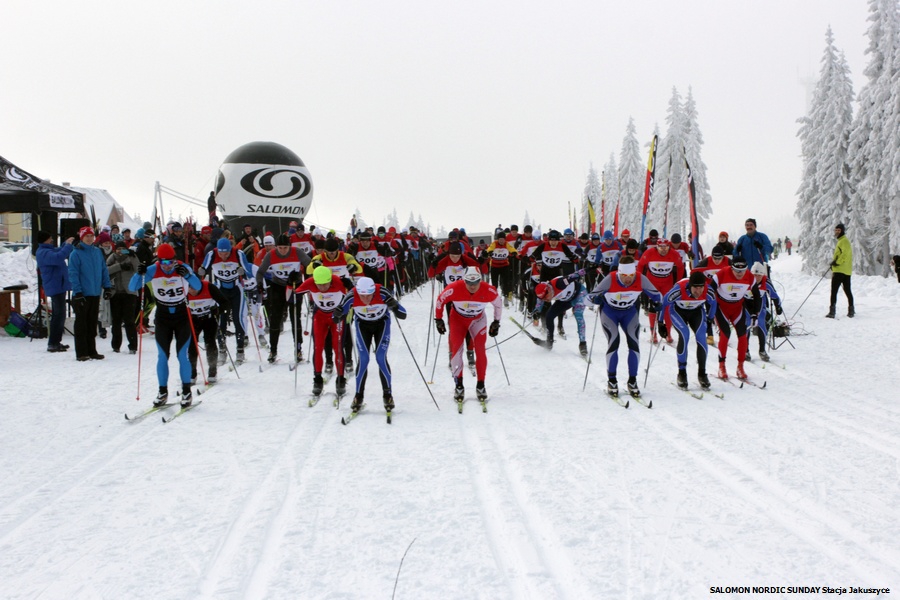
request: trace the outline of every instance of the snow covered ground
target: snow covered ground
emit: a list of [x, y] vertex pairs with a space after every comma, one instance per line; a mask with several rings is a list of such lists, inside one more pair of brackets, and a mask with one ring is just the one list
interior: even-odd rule
[[[77, 364], [73, 353], [47, 354], [44, 342], [0, 337], [3, 420], [0, 425], [0, 592], [3, 598], [391, 598], [404, 552], [395, 598], [694, 598], [710, 596], [710, 586], [859, 586], [900, 591], [900, 407], [897, 402], [900, 285], [893, 279], [853, 277], [858, 317], [849, 320], [841, 297], [837, 320], [825, 319], [829, 281], [823, 281], [793, 320], [795, 337], [772, 354], [773, 363], [747, 365], [751, 380], [768, 383], [765, 390], [713, 380], [714, 392], [699, 401], [675, 389], [675, 351], [668, 346], [655, 357], [644, 392], [653, 410], [635, 404], [625, 411], [600, 392], [605, 383], [602, 333], [598, 333], [587, 391], [581, 392], [586, 364], [578, 355], [574, 319], [565, 320], [569, 336], [548, 353], [520, 334], [500, 346], [512, 385], [507, 385], [495, 348], [488, 351], [489, 414], [483, 414], [473, 400], [457, 415], [443, 347], [432, 388], [442, 408], [437, 411], [396, 327], [391, 352], [397, 408], [392, 426], [384, 423], [377, 376], [368, 378], [368, 410], [345, 428], [329, 398], [307, 408], [313, 367], [301, 364], [297, 391], [286, 363], [258, 370], [254, 347], [238, 378], [226, 371], [197, 408], [164, 426], [157, 415], [132, 424], [122, 417], [148, 407], [156, 390], [153, 338], [145, 339], [140, 399], [137, 403], [137, 357], [109, 352], [109, 341], [98, 341], [108, 359]], [[773, 271], [790, 317], [818, 280], [801, 274], [797, 255], [776, 260]], [[403, 299], [411, 317], [401, 325], [420, 364], [426, 353], [429, 289]], [[651, 346], [643, 333], [641, 382]], [[504, 318], [500, 340], [517, 330]], [[595, 316], [587, 312], [589, 344]], [[472, 398], [475, 384], [467, 373], [467, 391]]]

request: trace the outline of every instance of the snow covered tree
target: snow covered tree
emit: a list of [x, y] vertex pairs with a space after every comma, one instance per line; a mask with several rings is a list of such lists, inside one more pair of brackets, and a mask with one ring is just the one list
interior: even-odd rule
[[532, 222], [529, 214], [527, 210], [526, 211], [523, 220], [522, 225], [523, 229], [525, 225], [532, 225]]
[[446, 227], [442, 225], [442, 227], [441, 225], [437, 231], [436, 239], [437, 238], [438, 239], [447, 238], [447, 232]]
[[868, 80], [859, 93], [859, 109], [853, 123], [848, 151], [851, 170], [852, 193], [846, 231], [854, 247], [854, 271], [861, 274], [889, 274], [891, 213], [900, 216], [897, 210], [892, 210], [900, 200], [896, 183], [892, 181], [898, 159], [897, 132], [889, 128], [897, 126], [900, 113], [896, 107], [897, 98], [892, 98], [892, 87], [900, 65], [897, 64], [898, 16], [896, 0], [869, 0], [869, 45], [866, 52], [871, 58], [864, 72]]
[[803, 270], [809, 273], [824, 273], [832, 260], [834, 244], [833, 230], [837, 223], [847, 220], [851, 200], [850, 167], [848, 160], [848, 148], [853, 116], [852, 111], [853, 93], [848, 64], [835, 46], [830, 26], [826, 33], [826, 45], [819, 76], [808, 115], [798, 120], [801, 124], [799, 132], [803, 162], [803, 174], [798, 194], [799, 198], [795, 214], [800, 222], [800, 238], [803, 242]]
[[600, 180], [596, 170], [591, 162], [582, 198], [581, 225], [582, 231], [591, 232], [588, 205], [589, 201], [595, 212], [595, 217], [599, 226], [600, 215], [599, 214], [602, 190]]
[[629, 118], [625, 136], [620, 153], [618, 172], [620, 207], [620, 229], [629, 229], [634, 232], [634, 237], [638, 236], [641, 216], [646, 175], [646, 161], [641, 159], [640, 145], [636, 135], [636, 129], [633, 118]]
[[360, 211], [357, 206], [354, 213], [356, 217], [358, 230], [363, 230], [369, 226], [362, 216]]
[[667, 127], [666, 135], [660, 139], [656, 167], [656, 180], [654, 186], [654, 197], [649, 210], [648, 219], [648, 228], [657, 228], [661, 235], [670, 235], [676, 232], [683, 234], [688, 220], [687, 201], [686, 172], [684, 162], [685, 132], [686, 128], [684, 108], [679, 92], [673, 87], [672, 96], [669, 102], [666, 119]]
[[384, 225], [386, 229], [393, 227], [400, 230], [399, 221], [396, 208], [394, 208], [391, 214], [386, 217], [384, 221]]
[[[616, 208], [619, 201], [618, 169], [617, 167], [614, 153], [611, 153], [603, 172], [604, 177], [603, 186], [605, 194], [605, 215], [602, 221], [604, 230], [611, 230], [614, 228]], [[600, 218], [598, 214], [598, 228], [599, 226]]]
[[[695, 194], [695, 202], [698, 224], [698, 238], [702, 235], [705, 229], [705, 224], [712, 211], [710, 194], [707, 173], [707, 167], [702, 159], [701, 150], [703, 143], [703, 137], [699, 127], [697, 109], [690, 86], [684, 105], [685, 131], [685, 156], [690, 166], [694, 184]], [[688, 192], [684, 209], [685, 220], [683, 229], [672, 231], [680, 233], [688, 243], [691, 229], [690, 200]]]

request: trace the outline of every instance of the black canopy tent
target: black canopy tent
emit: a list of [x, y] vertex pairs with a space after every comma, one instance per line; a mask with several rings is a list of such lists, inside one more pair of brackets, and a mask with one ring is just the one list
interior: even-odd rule
[[[0, 213], [31, 213], [33, 231], [42, 229], [54, 235], [58, 235], [58, 213], [84, 213], [84, 198], [83, 194], [62, 186], [46, 182], [21, 169], [0, 155]], [[32, 245], [36, 248], [36, 242], [33, 237]]]

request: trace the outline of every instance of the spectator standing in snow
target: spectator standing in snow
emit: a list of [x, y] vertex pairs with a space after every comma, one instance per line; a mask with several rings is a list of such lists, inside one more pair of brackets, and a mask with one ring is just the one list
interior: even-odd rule
[[71, 302], [75, 312], [75, 347], [77, 361], [85, 361], [91, 359], [101, 360], [105, 357], [96, 351], [96, 339], [101, 295], [108, 299], [111, 294], [111, 284], [106, 261], [102, 250], [92, 244], [95, 240], [94, 231], [91, 227], [82, 227], [79, 232], [80, 242], [69, 257], [68, 271], [73, 293]]
[[757, 224], [755, 218], [748, 218], [745, 222], [745, 227], [746, 233], [739, 238], [734, 248], [733, 259], [742, 258], [749, 266], [756, 262], [760, 262], [767, 265], [773, 250], [770, 240], [765, 234], [757, 230]]
[[128, 285], [140, 262], [134, 253], [133, 254], [123, 241], [117, 243], [115, 252], [107, 258], [107, 264], [112, 285], [112, 295], [109, 301], [110, 306], [111, 330], [111, 344], [114, 352], [120, 352], [122, 341], [122, 328], [124, 327], [130, 355], [136, 353], [137, 347], [136, 322], [134, 317], [137, 303], [137, 293], [129, 290]]
[[829, 313], [825, 316], [830, 319], [835, 317], [837, 293], [842, 286], [848, 301], [848, 317], [855, 317], [854, 301], [851, 289], [852, 259], [852, 247], [845, 233], [845, 227], [842, 222], [835, 226], [834, 232], [837, 242], [831, 264], [832, 281]]
[[72, 244], [75, 238], [69, 237], [62, 246], [58, 248], [53, 244], [53, 236], [45, 231], [39, 231], [36, 236], [39, 244], [36, 256], [37, 264], [41, 274], [41, 280], [45, 295], [51, 300], [51, 312], [47, 352], [60, 352], [68, 350], [69, 346], [61, 343], [65, 320], [65, 302], [66, 292], [71, 290], [66, 261], [74, 248]]

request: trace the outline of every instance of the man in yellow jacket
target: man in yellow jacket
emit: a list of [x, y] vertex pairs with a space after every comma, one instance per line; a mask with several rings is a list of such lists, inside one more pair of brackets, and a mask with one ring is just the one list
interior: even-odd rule
[[847, 297], [848, 303], [848, 317], [855, 317], [854, 301], [851, 289], [852, 257], [852, 248], [850, 242], [845, 234], [845, 227], [842, 222], [835, 226], [834, 232], [837, 242], [831, 264], [832, 278], [830, 308], [827, 318], [835, 318], [836, 301], [839, 288], [842, 287]]

